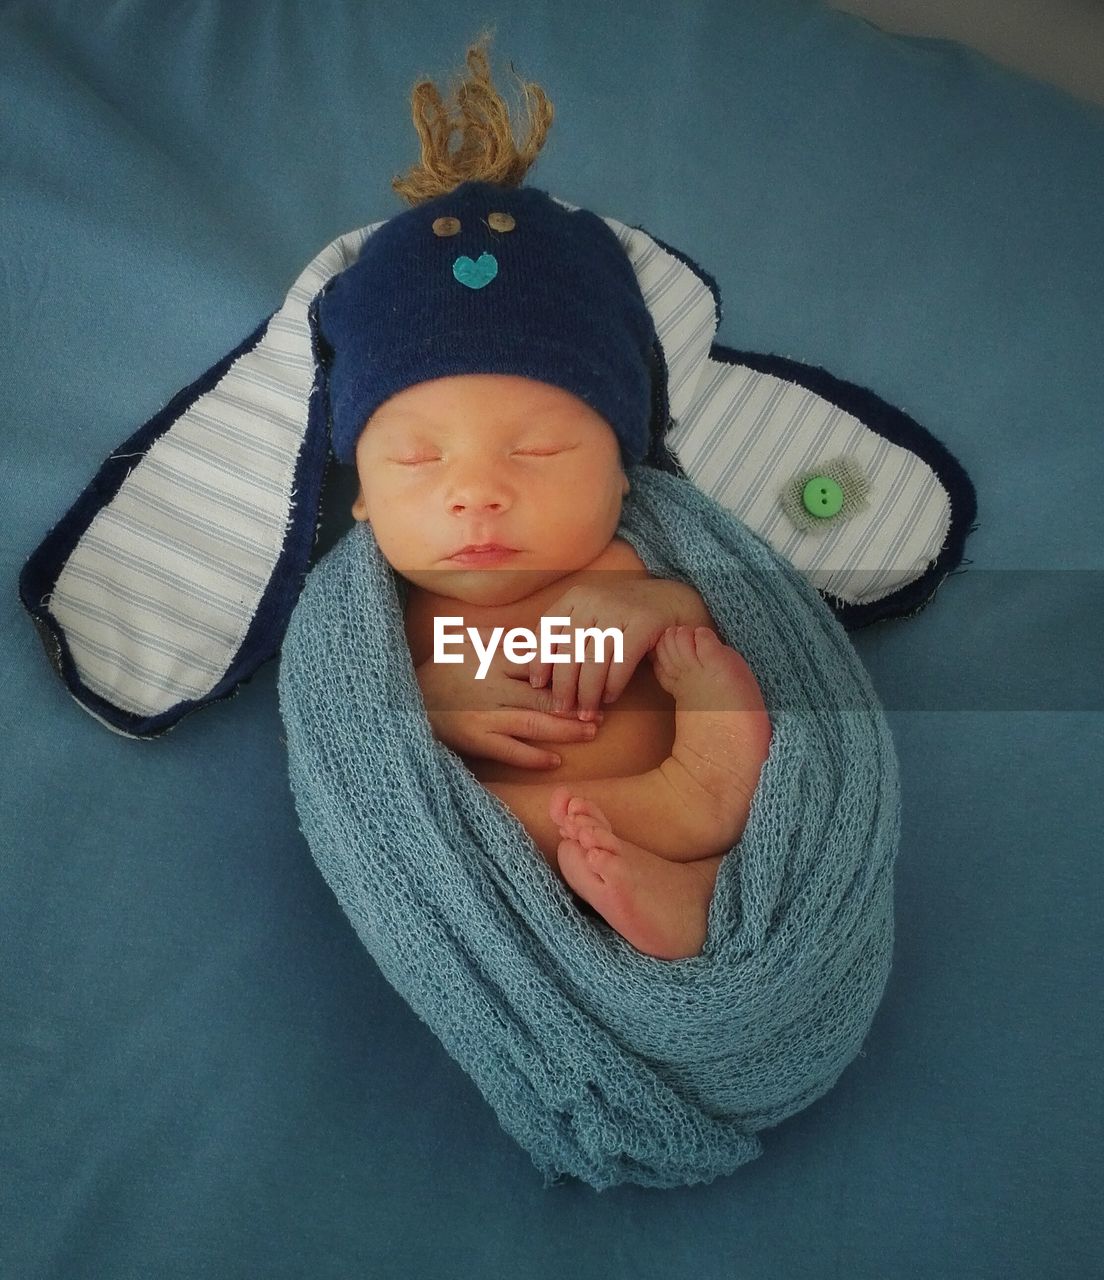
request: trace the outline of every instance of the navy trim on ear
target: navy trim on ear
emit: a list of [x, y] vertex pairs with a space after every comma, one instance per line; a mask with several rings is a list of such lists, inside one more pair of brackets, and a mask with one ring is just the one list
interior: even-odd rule
[[709, 289], [713, 297], [715, 313], [715, 329], [719, 326], [723, 318], [723, 310], [719, 285], [713, 276], [685, 253], [668, 244], [642, 226], [636, 226], [636, 229], [643, 232], [665, 251], [693, 272]]
[[679, 460], [669, 447], [666, 438], [672, 426], [667, 390], [668, 382], [667, 366], [662, 346], [658, 339], [653, 342], [650, 352], [651, 410], [649, 429], [649, 447], [642, 463], [685, 479], [689, 479]]
[[944, 445], [915, 420], [868, 389], [833, 376], [824, 369], [775, 355], [740, 351], [714, 343], [710, 357], [720, 362], [744, 367], [802, 386], [855, 417], [872, 431], [916, 455], [931, 468], [948, 495], [952, 515], [944, 546], [928, 570], [904, 587], [867, 604], [846, 603], [823, 591], [822, 596], [847, 630], [855, 630], [885, 618], [915, 615], [930, 603], [941, 584], [963, 560], [966, 536], [976, 528], [977, 502], [976, 491], [965, 469]]

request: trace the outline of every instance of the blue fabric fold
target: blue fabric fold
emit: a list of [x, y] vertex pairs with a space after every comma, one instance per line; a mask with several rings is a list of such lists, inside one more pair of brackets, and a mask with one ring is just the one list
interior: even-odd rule
[[383, 557], [368, 524], [355, 525], [311, 571], [289, 624], [279, 667], [279, 700], [287, 735], [290, 781], [302, 830], [320, 870], [382, 973], [476, 1083], [504, 1127], [530, 1155], [548, 1186], [569, 1174], [601, 1189], [625, 1182], [658, 1188], [711, 1181], [759, 1155], [759, 1134], [823, 1096], [858, 1052], [880, 1001], [891, 963], [893, 870], [900, 825], [900, 790], [892, 737], [870, 680], [840, 623], [811, 586], [758, 536], [683, 477], [640, 465], [632, 468], [618, 533], [633, 544], [652, 575], [686, 580], [698, 590], [729, 644], [741, 651], [759, 681], [772, 723], [773, 738], [742, 837], [720, 864], [702, 953], [667, 962], [639, 953], [601, 920], [584, 913], [511, 812], [432, 734], [403, 630], [402, 581]]

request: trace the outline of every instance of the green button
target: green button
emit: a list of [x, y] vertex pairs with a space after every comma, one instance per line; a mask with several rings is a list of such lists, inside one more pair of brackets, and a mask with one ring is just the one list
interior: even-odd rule
[[815, 476], [807, 482], [803, 489], [802, 498], [805, 509], [812, 515], [819, 518], [828, 518], [838, 513], [843, 506], [844, 498], [840, 485], [830, 477], [822, 476]]

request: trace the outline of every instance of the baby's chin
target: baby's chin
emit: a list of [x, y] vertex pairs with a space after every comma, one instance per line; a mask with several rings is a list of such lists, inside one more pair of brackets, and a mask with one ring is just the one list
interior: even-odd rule
[[460, 568], [453, 569], [427, 570], [414, 573], [397, 570], [412, 586], [444, 599], [453, 599], [459, 604], [487, 607], [513, 604], [531, 596], [537, 591], [564, 576], [572, 570], [514, 570], [503, 568]]

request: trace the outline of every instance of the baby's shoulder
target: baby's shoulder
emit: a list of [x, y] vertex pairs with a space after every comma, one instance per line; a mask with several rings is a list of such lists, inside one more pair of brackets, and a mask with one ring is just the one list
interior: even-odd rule
[[[704, 599], [695, 587], [690, 583], [682, 581], [683, 594], [690, 602], [684, 604], [685, 614], [681, 620], [685, 625], [706, 626], [719, 635], [723, 634], [708, 608]], [[653, 577], [633, 546], [625, 540], [615, 537], [603, 554], [612, 557], [603, 567], [623, 571], [640, 571]]]
[[615, 536], [599, 558], [602, 568], [621, 570], [632, 569], [648, 572], [647, 568], [632, 545], [628, 541]]

